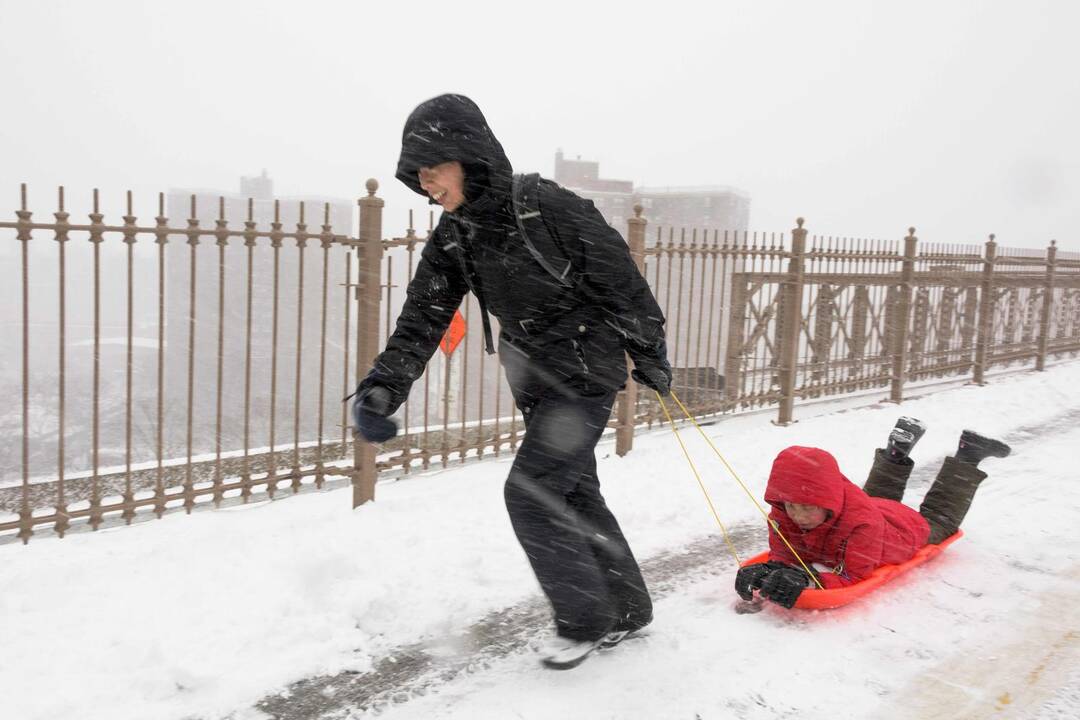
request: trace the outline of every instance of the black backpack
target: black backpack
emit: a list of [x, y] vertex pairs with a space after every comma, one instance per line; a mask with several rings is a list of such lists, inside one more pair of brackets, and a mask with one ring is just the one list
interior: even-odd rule
[[515, 218], [522, 241], [537, 263], [559, 283], [565, 287], [576, 287], [584, 292], [583, 284], [579, 273], [575, 273], [572, 261], [557, 242], [544, 221], [540, 207], [539, 188], [540, 175], [536, 173], [522, 175], [514, 175], [512, 179], [512, 201]]
[[[515, 174], [512, 178], [512, 209], [519, 234], [525, 246], [536, 262], [562, 286], [568, 288], [576, 288], [583, 297], [591, 300], [593, 296], [583, 282], [582, 273], [576, 271], [572, 258], [560, 245], [544, 220], [540, 205], [540, 175], [536, 173], [526, 174]], [[480, 305], [486, 352], [491, 355], [495, 352], [487, 309], [482, 295], [469, 283]], [[467, 283], [469, 275], [463, 255], [459, 255]], [[455, 227], [452, 232], [458, 233]]]

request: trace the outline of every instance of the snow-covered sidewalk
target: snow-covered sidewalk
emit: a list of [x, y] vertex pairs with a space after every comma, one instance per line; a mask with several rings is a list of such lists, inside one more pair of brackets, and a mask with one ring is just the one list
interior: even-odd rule
[[[519, 634], [496, 659], [476, 653], [472, 629], [503, 616], [508, 622], [543, 623], [537, 587], [510, 529], [501, 498], [509, 457], [381, 484], [377, 502], [351, 511], [347, 490], [308, 494], [278, 502], [170, 517], [136, 526], [0, 548], [0, 718], [259, 718], [275, 705], [263, 699], [306, 677], [377, 673], [403, 648], [427, 648], [432, 657], [480, 657], [485, 666], [411, 695], [406, 671], [399, 701], [379, 708], [384, 718], [708, 718], [849, 717], [1074, 717], [1079, 713], [1080, 615], [1080, 485], [1075, 472], [1080, 434], [1080, 361], [1000, 379], [985, 387], [967, 386], [911, 401], [818, 415], [781, 429], [763, 415], [727, 418], [704, 429], [759, 498], [773, 455], [788, 444], [818, 445], [834, 452], [847, 476], [861, 483], [872, 456], [899, 414], [917, 415], [931, 428], [913, 454], [919, 468], [906, 501], [915, 505], [963, 426], [1002, 436], [1015, 445], [1012, 457], [985, 463], [990, 473], [965, 524], [966, 537], [939, 558], [864, 601], [841, 610], [812, 614], [771, 609], [756, 615], [734, 615], [730, 573], [709, 570], [731, 568], [715, 523], [669, 429], [638, 436], [632, 454], [619, 459], [608, 442], [597, 448], [604, 494], [651, 578], [665, 578], [648, 636], [599, 655], [572, 672], [543, 671]], [[761, 518], [691, 426], [680, 430], [706, 481], [722, 519], [752, 542]]]

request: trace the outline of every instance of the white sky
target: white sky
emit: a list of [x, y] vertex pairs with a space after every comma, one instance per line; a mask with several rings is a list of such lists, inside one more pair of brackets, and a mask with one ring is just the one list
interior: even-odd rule
[[349, 2], [181, 2], [1, 0], [0, 80], [5, 100], [0, 132], [0, 207], [5, 218], [15, 208], [19, 181], [30, 182], [32, 210], [51, 213], [56, 184], [67, 184], [72, 202], [83, 204], [93, 186], [117, 201], [125, 189], [135, 189], [145, 216], [154, 192], [176, 186], [237, 190], [238, 176], [269, 169], [279, 193], [356, 197], [368, 176], [380, 179], [388, 206], [388, 236], [403, 222], [404, 207], [424, 204], [392, 179], [403, 121], [416, 103], [445, 91], [463, 92], [478, 101], [517, 169], [552, 174], [554, 149], [600, 161], [602, 175], [648, 185], [731, 184], [749, 191], [753, 200], [751, 227], [784, 231], [802, 214], [814, 233], [897, 238], [913, 223], [924, 242], [980, 242], [992, 231], [1003, 245], [1042, 247], [1053, 237], [1066, 249], [1080, 250], [1080, 77], [1076, 38], [1080, 9], [1072, 2], [595, 3]]

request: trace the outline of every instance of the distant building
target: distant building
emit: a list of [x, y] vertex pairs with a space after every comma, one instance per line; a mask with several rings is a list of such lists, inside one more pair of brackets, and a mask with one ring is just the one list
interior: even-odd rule
[[245, 198], [250, 197], [259, 201], [273, 200], [273, 180], [268, 176], [267, 172], [264, 168], [261, 175], [252, 177], [245, 176], [241, 177], [240, 184], [240, 195]]
[[[648, 224], [646, 228], [646, 247], [655, 245], [658, 239], [680, 241], [694, 237], [691, 231], [747, 231], [749, 222], [750, 200], [748, 193], [727, 186], [685, 187], [634, 187], [632, 182], [600, 178], [599, 162], [566, 160], [561, 150], [555, 155], [555, 181], [591, 200], [610, 225], [627, 237], [627, 219], [633, 215], [635, 205], [640, 204]], [[680, 319], [705, 309], [701, 306], [726, 307], [730, 299], [732, 273], [742, 271], [742, 263], [737, 261], [723, 264], [725, 277], [720, 278], [719, 290], [711, 288], [707, 299], [699, 285], [697, 297], [692, 295], [693, 282], [670, 281], [677, 288], [673, 293], [667, 276], [650, 271], [664, 261], [670, 273], [674, 260], [659, 261], [655, 255], [646, 267], [646, 274], [668, 319], [669, 356], [674, 366], [674, 379], [691, 404], [717, 403], [723, 387], [722, 365], [727, 343], [726, 314], [719, 313], [717, 332], [706, 332], [708, 339], [703, 343], [698, 336], [692, 354], [689, 340], [694, 334], [684, 328], [680, 333]], [[721, 367], [710, 367], [702, 364], [706, 358], [712, 358]]]
[[562, 151], [558, 150], [555, 156], [555, 181], [566, 187], [590, 191], [617, 194], [632, 194], [634, 184], [630, 181], [603, 179], [599, 178], [599, 163], [594, 161], [582, 161], [579, 156], [574, 160], [566, 160]]
[[[329, 205], [329, 221], [336, 235], [351, 235], [353, 230], [353, 217], [356, 207], [355, 201], [320, 197], [274, 197], [273, 182], [264, 169], [260, 176], [240, 178], [240, 193], [211, 190], [172, 189], [167, 194], [166, 213], [173, 227], [183, 227], [192, 216], [200, 221], [200, 228], [212, 228], [219, 215], [219, 203], [224, 200], [224, 218], [228, 221], [230, 229], [241, 229], [248, 218], [248, 204], [251, 200], [252, 219], [260, 232], [269, 230], [275, 217], [275, 200], [278, 204], [279, 218], [285, 232], [295, 231], [300, 218], [300, 207], [303, 202], [308, 232], [319, 233]], [[192, 200], [196, 207], [192, 215]]]
[[701, 187], [639, 187], [634, 190], [634, 202], [643, 205], [644, 215], [652, 226], [683, 228], [702, 228], [724, 230], [747, 230], [749, 223], [750, 200], [748, 195], [736, 189], [720, 186]]
[[[248, 250], [243, 237], [229, 237], [223, 252], [212, 235], [202, 235], [194, 249], [195, 303], [192, 309], [192, 247], [184, 234], [172, 234], [166, 246], [165, 327], [166, 348], [167, 411], [181, 419], [186, 413], [189, 343], [194, 343], [192, 379], [196, 428], [215, 422], [219, 328], [219, 317], [223, 316], [222, 343], [223, 444], [229, 448], [238, 447], [242, 421], [248, 329], [249, 283], [251, 316], [251, 441], [256, 447], [268, 444], [267, 424], [272, 386], [275, 390], [275, 435], [278, 443], [293, 439], [295, 385], [299, 339], [302, 440], [312, 437], [317, 399], [322, 329], [323, 251], [319, 237], [308, 238], [302, 250], [294, 238], [285, 238], [275, 253], [269, 237], [257, 237], [249, 271]], [[243, 230], [249, 214], [258, 232], [268, 232], [276, 214], [283, 233], [295, 232], [303, 211], [307, 232], [317, 236], [327, 218], [334, 234], [353, 236], [355, 201], [318, 197], [275, 198], [272, 179], [264, 172], [259, 176], [241, 178], [240, 194], [208, 190], [172, 189], [167, 194], [166, 215], [172, 228], [185, 228], [190, 218], [198, 220], [200, 230], [213, 229], [221, 212], [230, 230]], [[327, 255], [326, 365], [328, 412], [339, 407], [344, 343], [345, 249], [333, 245]], [[277, 325], [274, 329], [275, 283], [277, 287]], [[195, 448], [207, 446], [196, 437]], [[223, 298], [224, 314], [218, 310]]]
[[749, 221], [750, 201], [749, 195], [737, 189], [724, 186], [686, 187], [635, 187], [631, 181], [599, 178], [599, 162], [566, 159], [560, 149], [555, 156], [555, 181], [582, 196], [592, 200], [605, 219], [625, 236], [627, 228], [626, 220], [633, 215], [633, 206], [640, 202], [653, 233], [647, 234], [648, 242], [653, 242], [655, 228], [690, 228], [728, 230], [747, 230]]

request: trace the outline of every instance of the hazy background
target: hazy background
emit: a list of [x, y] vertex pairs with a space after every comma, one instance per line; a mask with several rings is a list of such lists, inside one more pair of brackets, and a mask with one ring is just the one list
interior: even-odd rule
[[51, 213], [56, 184], [68, 185], [70, 210], [85, 213], [90, 187], [101, 187], [111, 213], [125, 188], [137, 191], [138, 215], [151, 215], [153, 193], [173, 186], [236, 190], [239, 176], [269, 170], [278, 194], [357, 197], [367, 177], [379, 178], [388, 206], [388, 235], [404, 222], [404, 208], [424, 204], [392, 179], [404, 118], [419, 101], [448, 90], [468, 94], [479, 103], [517, 168], [551, 174], [555, 149], [601, 162], [601, 175], [648, 185], [729, 184], [752, 195], [751, 229], [785, 230], [800, 213], [814, 232], [896, 238], [912, 223], [925, 241], [978, 242], [994, 231], [1003, 245], [1042, 247], [1052, 238], [1073, 250], [1080, 221], [1080, 77], [1076, 34], [1080, 13], [1073, 2], [592, 3], [354, 2], [180, 2], [1, 0], [0, 79], [5, 100], [0, 127], [0, 214], [14, 218], [19, 182], [30, 182], [32, 210]]

